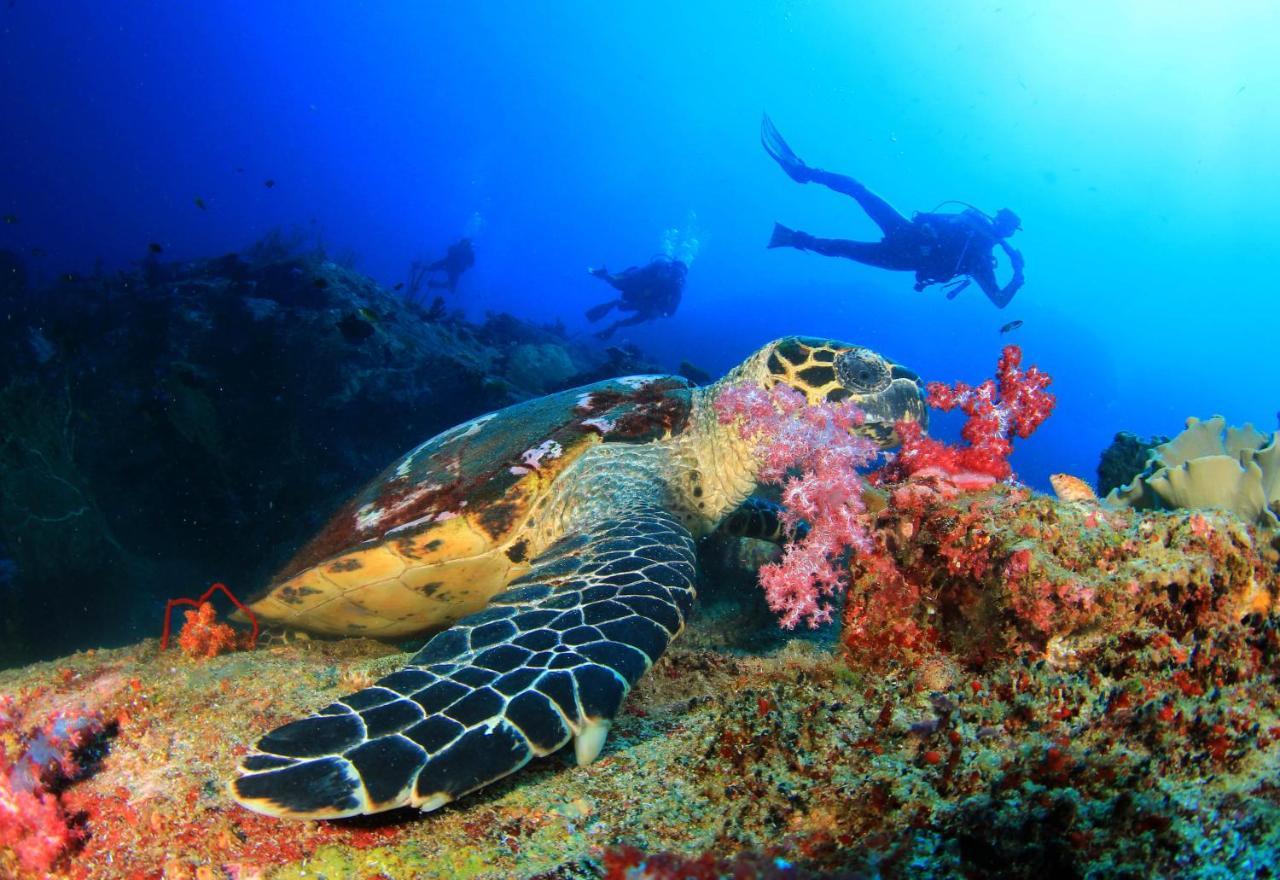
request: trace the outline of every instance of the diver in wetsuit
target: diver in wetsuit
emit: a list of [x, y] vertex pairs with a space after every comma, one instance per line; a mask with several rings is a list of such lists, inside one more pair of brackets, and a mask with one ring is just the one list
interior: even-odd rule
[[687, 265], [679, 260], [658, 258], [643, 267], [631, 267], [615, 275], [602, 268], [588, 269], [590, 274], [605, 281], [621, 293], [621, 297], [596, 306], [586, 312], [586, 317], [592, 322], [600, 320], [613, 308], [637, 313], [629, 317], [619, 320], [595, 334], [598, 339], [607, 339], [620, 327], [634, 325], [661, 317], [669, 317], [675, 313], [680, 301], [687, 273]]
[[[787, 145], [766, 115], [762, 122], [761, 137], [764, 148], [792, 179], [800, 183], [817, 182], [855, 199], [871, 219], [882, 229], [883, 237], [878, 243], [819, 238], [776, 224], [768, 247], [792, 247], [825, 255], [843, 257], [881, 268], [916, 272], [915, 290], [961, 278], [947, 287], [947, 299], [953, 298], [973, 280], [997, 308], [1004, 308], [1024, 282], [1022, 255], [1008, 244], [1006, 238], [1021, 227], [1017, 214], [1002, 208], [993, 219], [972, 207], [957, 213], [918, 213], [910, 220], [853, 178], [807, 166]], [[996, 282], [994, 249], [997, 245], [1005, 251], [1012, 268], [1012, 278], [1003, 288]]]
[[428, 289], [441, 288], [446, 288], [452, 293], [456, 291], [456, 286], [459, 278], [467, 269], [474, 265], [475, 260], [473, 246], [468, 238], [463, 238], [448, 247], [446, 256], [426, 266], [427, 273], [444, 272], [447, 278], [443, 281], [429, 280], [427, 284]]

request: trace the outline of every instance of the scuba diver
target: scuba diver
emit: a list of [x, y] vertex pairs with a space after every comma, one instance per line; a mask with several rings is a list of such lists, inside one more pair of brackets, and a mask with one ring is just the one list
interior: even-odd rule
[[[1009, 209], [1001, 209], [993, 219], [972, 206], [959, 213], [916, 213], [910, 220], [853, 178], [808, 166], [790, 149], [766, 114], [762, 120], [761, 137], [764, 148], [791, 178], [799, 183], [817, 182], [853, 198], [881, 229], [884, 237], [876, 243], [820, 238], [776, 224], [768, 248], [789, 247], [845, 258], [885, 269], [915, 272], [917, 292], [932, 284], [946, 284], [947, 298], [952, 299], [974, 281], [997, 308], [1004, 308], [1024, 282], [1022, 255], [1005, 240], [1021, 227], [1019, 217]], [[1003, 288], [996, 281], [993, 248], [998, 245], [1006, 252], [1012, 268], [1012, 278]]]
[[619, 327], [635, 325], [661, 317], [669, 317], [674, 314], [679, 304], [688, 269], [682, 260], [659, 257], [643, 267], [631, 267], [615, 275], [602, 268], [589, 268], [588, 273], [607, 282], [622, 294], [619, 298], [593, 307], [586, 312], [586, 317], [593, 322], [600, 320], [614, 308], [637, 313], [629, 317], [618, 320], [594, 335], [601, 340], [608, 339]]
[[456, 285], [461, 275], [469, 268], [474, 265], [475, 260], [473, 247], [469, 238], [463, 238], [448, 247], [446, 256], [427, 265], [425, 269], [427, 273], [442, 272], [446, 273], [446, 280], [442, 281], [428, 280], [427, 285], [428, 289], [441, 288], [447, 288], [451, 294], [456, 292]]

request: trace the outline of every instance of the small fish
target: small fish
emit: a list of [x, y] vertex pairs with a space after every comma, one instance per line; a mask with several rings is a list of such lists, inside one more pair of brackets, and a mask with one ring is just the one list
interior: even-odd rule
[[32, 247], [30, 250], [30, 255], [37, 258], [45, 256], [47, 252], [45, 249], [38, 247]]
[[20, 218], [15, 215], [11, 214], [6, 214], [3, 218], [4, 222], [9, 225], [16, 224], [20, 222]]
[[275, 183], [274, 179], [268, 179], [263, 182], [264, 187], [269, 189], [274, 187]]
[[1050, 481], [1055, 493], [1060, 500], [1068, 502], [1097, 502], [1097, 496], [1092, 487], [1082, 479], [1065, 473], [1058, 473], [1050, 475]]
[[371, 323], [377, 322], [378, 318], [377, 313], [371, 309], [366, 307], [363, 307], [357, 310], [357, 312], [361, 318]]
[[199, 197], [195, 197], [193, 200], [195, 206], [202, 210], [207, 210], [207, 205], [203, 198]]
[[393, 290], [398, 291], [404, 289], [404, 282], [400, 282], [394, 285]]
[[246, 169], [243, 167], [236, 167], [235, 170], [236, 173], [244, 173]]
[[80, 279], [76, 273], [67, 272], [60, 275], [60, 279], [64, 282], [69, 283], [73, 283]]
[[324, 289], [329, 286], [329, 282], [324, 278], [317, 277], [312, 282], [314, 287], [318, 289]]
[[1013, 320], [1003, 325], [999, 330], [1000, 334], [1004, 334], [1020, 328], [1025, 323], [1021, 320]]
[[163, 248], [161, 244], [155, 241], [149, 243], [148, 247], [150, 254], [159, 254], [163, 252]]
[[1243, 84], [1237, 89], [1236, 94], [1238, 95], [1244, 92], [1247, 86]]

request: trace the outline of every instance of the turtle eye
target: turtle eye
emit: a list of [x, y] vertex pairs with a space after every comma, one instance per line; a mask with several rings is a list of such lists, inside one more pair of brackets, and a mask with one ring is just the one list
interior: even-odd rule
[[836, 361], [836, 368], [841, 384], [852, 391], [862, 394], [880, 391], [888, 385], [890, 377], [889, 368], [883, 360], [873, 353], [864, 349], [852, 349], [840, 355]]

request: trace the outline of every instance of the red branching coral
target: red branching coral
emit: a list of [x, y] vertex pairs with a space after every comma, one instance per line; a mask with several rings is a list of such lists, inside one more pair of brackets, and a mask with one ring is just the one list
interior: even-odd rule
[[852, 403], [810, 405], [802, 393], [780, 383], [767, 391], [747, 382], [724, 389], [714, 403], [718, 419], [726, 425], [736, 420], [742, 437], [752, 443], [763, 466], [758, 477], [764, 482], [781, 484], [785, 523], [792, 531], [802, 519], [811, 526], [807, 536], [788, 545], [781, 561], [764, 566], [759, 575], [770, 608], [780, 616], [782, 627], [790, 629], [802, 621], [813, 627], [830, 620], [831, 610], [823, 600], [843, 590], [847, 577], [834, 563], [847, 549], [870, 550], [871, 541], [863, 519], [862, 483], [857, 470], [872, 461], [878, 450], [870, 441], [850, 433], [865, 417]]
[[195, 611], [184, 611], [185, 622], [178, 638], [179, 646], [188, 656], [210, 658], [237, 650], [240, 644], [239, 633], [229, 625], [217, 622], [217, 614], [212, 604], [204, 601]]
[[0, 697], [0, 846], [11, 848], [24, 870], [40, 873], [48, 871], [83, 838], [83, 832], [66, 810], [56, 789], [82, 774], [75, 754], [104, 729], [100, 715], [80, 712], [60, 712], [33, 730], [20, 730], [20, 715], [11, 697]]
[[[241, 649], [250, 650], [255, 647], [260, 626], [253, 611], [247, 607], [221, 582], [214, 584], [197, 599], [187, 598], [170, 599], [166, 605], [160, 647], [162, 651], [167, 649], [170, 636], [172, 613], [175, 608], [181, 605], [190, 605], [197, 610], [185, 612], [185, 623], [178, 640], [184, 652], [193, 657], [213, 657], [219, 654]], [[250, 620], [251, 632], [242, 635], [228, 625], [216, 623], [216, 611], [208, 601], [214, 593], [220, 591]]]
[[960, 434], [968, 445], [955, 448], [926, 437], [917, 423], [901, 423], [896, 427], [903, 444], [894, 464], [884, 473], [887, 479], [898, 480], [917, 475], [935, 475], [944, 477], [962, 488], [978, 488], [1009, 476], [1011, 471], [1008, 461], [1014, 436], [1027, 439], [1052, 411], [1057, 399], [1045, 390], [1052, 378], [1034, 366], [1021, 370], [1022, 352], [1017, 345], [1004, 347], [997, 368], [997, 376], [972, 387], [960, 381], [952, 387], [936, 381], [928, 384], [928, 402], [931, 407], [947, 411], [958, 407], [969, 416]]

